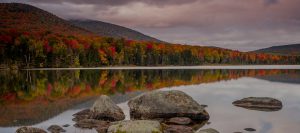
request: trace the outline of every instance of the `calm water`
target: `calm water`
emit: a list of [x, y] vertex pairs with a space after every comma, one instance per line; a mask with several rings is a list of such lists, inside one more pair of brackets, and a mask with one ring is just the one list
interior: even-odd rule
[[[136, 96], [146, 91], [159, 90], [180, 90], [185, 92], [194, 98], [198, 103], [209, 105], [206, 109], [209, 113], [211, 117], [208, 124], [201, 128], [205, 128], [212, 127], [223, 133], [229, 133], [241, 131], [245, 128], [255, 128], [257, 133], [284, 133], [282, 132], [297, 133], [300, 131], [300, 90], [300, 72], [299, 67], [291, 67], [287, 69], [264, 68], [254, 69], [256, 67], [247, 69], [236, 68], [232, 69], [158, 69], [152, 70], [148, 69], [104, 70], [43, 70], [21, 71], [0, 71], [0, 133], [13, 133], [19, 126], [32, 126], [47, 129], [50, 125], [55, 124], [61, 125], [68, 124], [72, 126], [65, 128], [68, 132], [83, 133], [94, 133], [97, 131], [91, 130], [84, 130], [73, 127], [72, 114], [91, 106], [96, 97], [102, 94], [110, 95], [115, 102], [123, 109], [129, 120], [129, 110], [127, 106], [127, 101], [131, 98]], [[251, 96], [264, 96], [276, 98], [283, 102], [283, 109], [275, 112], [266, 112], [250, 110], [233, 106], [231, 103], [236, 100]]]

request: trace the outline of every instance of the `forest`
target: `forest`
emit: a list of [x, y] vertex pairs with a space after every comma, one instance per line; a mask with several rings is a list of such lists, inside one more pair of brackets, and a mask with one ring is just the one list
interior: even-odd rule
[[86, 67], [109, 66], [153, 66], [176, 65], [196, 65], [219, 64], [299, 64], [300, 60], [299, 56], [272, 55], [268, 54], [247, 52], [242, 52], [231, 50], [213, 47], [196, 46], [142, 41], [127, 40], [122, 38], [121, 39], [117, 39], [109, 37], [103, 37], [87, 35], [66, 35], [53, 32], [48, 30], [35, 32], [29, 32], [13, 29], [9, 29], [7, 30], [3, 30], [0, 34], [0, 63], [2, 67], [16, 68], [49, 67]]

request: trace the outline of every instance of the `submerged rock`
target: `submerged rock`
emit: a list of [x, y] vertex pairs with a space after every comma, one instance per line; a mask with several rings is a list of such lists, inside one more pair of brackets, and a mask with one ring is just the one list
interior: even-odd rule
[[37, 128], [33, 127], [22, 127], [18, 129], [17, 128], [16, 133], [48, 133], [42, 129]]
[[64, 127], [69, 127], [70, 125], [69, 124], [65, 124], [65, 125], [62, 126]]
[[110, 133], [124, 133], [122, 132], [129, 133], [162, 133], [162, 128], [159, 122], [158, 121], [142, 120], [126, 120], [128, 121], [124, 121], [116, 122], [109, 127], [107, 132]]
[[174, 90], [170, 91], [156, 91], [145, 93], [129, 101], [128, 104], [130, 108], [130, 114], [131, 118], [136, 119], [148, 119], [163, 118], [182, 117], [186, 117], [190, 118], [194, 120], [205, 120], [209, 119], [209, 115], [202, 106], [201, 106], [194, 100], [189, 96], [183, 92], [181, 91]]
[[240, 100], [233, 102], [233, 105], [240, 107], [241, 107], [252, 110], [265, 111], [277, 111], [282, 109], [282, 102], [276, 99], [267, 97], [247, 97], [249, 98], [244, 98]]
[[72, 115], [76, 118], [73, 118], [72, 120], [77, 122], [78, 121], [85, 119], [88, 119], [92, 114], [91, 110], [89, 109], [85, 109], [83, 110], [78, 112]]
[[190, 118], [186, 117], [172, 117], [174, 118], [170, 118], [167, 122], [168, 123], [180, 125], [187, 125], [191, 123], [192, 121]]
[[102, 127], [106, 126], [105, 127], [109, 125], [110, 123], [106, 121], [91, 119], [83, 119], [85, 120], [81, 120], [77, 122], [74, 126], [76, 127], [83, 128], [88, 128], [90, 129], [95, 128]]
[[96, 131], [99, 133], [107, 133], [107, 131], [110, 125], [108, 124], [106, 125], [101, 125], [96, 128]]
[[256, 129], [250, 128], [246, 128], [243, 130], [247, 131], [252, 132], [256, 131]]
[[206, 129], [205, 129], [197, 131], [196, 133], [219, 133], [217, 130], [210, 128]]
[[164, 129], [164, 133], [194, 133], [193, 128], [187, 126], [179, 125], [167, 125]]
[[124, 120], [125, 118], [125, 116], [121, 108], [116, 105], [108, 96], [104, 95], [102, 95], [97, 99], [90, 110], [92, 112], [90, 117], [89, 118], [101, 120], [117, 121]]
[[61, 127], [57, 125], [52, 125], [46, 129], [52, 133], [57, 133], [66, 132], [66, 130], [65, 130]]

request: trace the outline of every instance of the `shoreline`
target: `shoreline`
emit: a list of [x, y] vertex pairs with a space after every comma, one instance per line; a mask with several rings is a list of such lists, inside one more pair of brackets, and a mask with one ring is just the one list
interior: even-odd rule
[[[31, 71], [36, 70], [143, 70], [143, 69], [147, 70], [151, 70], [166, 69], [166, 70], [171, 69], [169, 70], [175, 69], [173, 70], [180, 69], [300, 69], [300, 65], [206, 65], [202, 66], [117, 66], [93, 67], [83, 67], [65, 68], [37, 68], [19, 69], [22, 70], [27, 70]], [[2, 69], [5, 70], [7, 69]]]

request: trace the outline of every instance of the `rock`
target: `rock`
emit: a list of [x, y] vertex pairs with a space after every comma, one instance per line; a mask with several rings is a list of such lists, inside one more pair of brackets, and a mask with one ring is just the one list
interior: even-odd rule
[[241, 107], [252, 110], [265, 111], [277, 111], [282, 109], [282, 102], [276, 99], [265, 97], [247, 97], [249, 98], [244, 98], [240, 100], [233, 102], [233, 105], [240, 107]]
[[109, 125], [105, 125], [99, 126], [97, 127], [96, 130], [98, 133], [107, 133], [107, 131], [110, 125], [108, 124]]
[[162, 133], [161, 128], [162, 130], [160, 123], [158, 121], [142, 120], [126, 120], [128, 121], [124, 121], [116, 122], [116, 123], [111, 125], [108, 129], [107, 133], [124, 133], [122, 132], [131, 133]]
[[131, 118], [136, 119], [148, 119], [163, 118], [182, 117], [186, 117], [190, 118], [194, 120], [205, 120], [209, 119], [209, 114], [205, 111], [206, 110], [202, 107], [194, 100], [189, 96], [183, 92], [181, 91], [173, 90], [171, 91], [154, 91], [146, 93], [143, 94], [135, 98], [131, 99], [128, 103], [130, 110], [130, 114]]
[[57, 125], [52, 125], [46, 129], [52, 133], [56, 133], [65, 132], [67, 131], [65, 130], [61, 127]]
[[193, 129], [195, 130], [193, 131], [198, 131], [200, 129], [204, 126], [206, 125], [207, 121], [192, 121], [192, 123], [187, 126], [194, 128]]
[[81, 120], [77, 122], [74, 126], [76, 127], [83, 128], [90, 128], [88, 129], [96, 128], [104, 126], [108, 126], [109, 124], [109, 122], [105, 121], [98, 120], [92, 119], [83, 119], [85, 120]]
[[82, 110], [74, 114], [73, 115], [73, 116], [84, 115], [89, 115], [91, 113], [90, 109], [85, 109], [83, 110]]
[[246, 128], [243, 130], [247, 131], [252, 132], [256, 131], [256, 129], [250, 128]]
[[76, 121], [76, 122], [84, 119], [88, 119], [92, 114], [91, 110], [89, 109], [85, 109], [81, 111], [74, 114], [72, 115], [76, 118], [71, 119], [74, 121]]
[[117, 121], [124, 120], [125, 118], [125, 116], [121, 108], [116, 105], [108, 96], [104, 95], [102, 95], [97, 99], [90, 110], [92, 111], [92, 115], [89, 118], [101, 120]]
[[197, 131], [196, 133], [219, 133], [217, 130], [210, 128], [206, 129], [205, 129]]
[[64, 127], [69, 127], [70, 125], [69, 124], [65, 124], [65, 125], [62, 126]]
[[191, 127], [180, 125], [167, 125], [164, 130], [164, 133], [194, 133], [193, 129]]
[[208, 107], [208, 105], [203, 105], [205, 104], [199, 106], [202, 106], [204, 108]]
[[16, 133], [48, 133], [42, 129], [31, 127], [22, 127], [18, 129], [17, 128]]
[[184, 117], [172, 117], [174, 118], [170, 118], [167, 122], [168, 123], [180, 125], [187, 125], [191, 123], [192, 122], [190, 118]]

